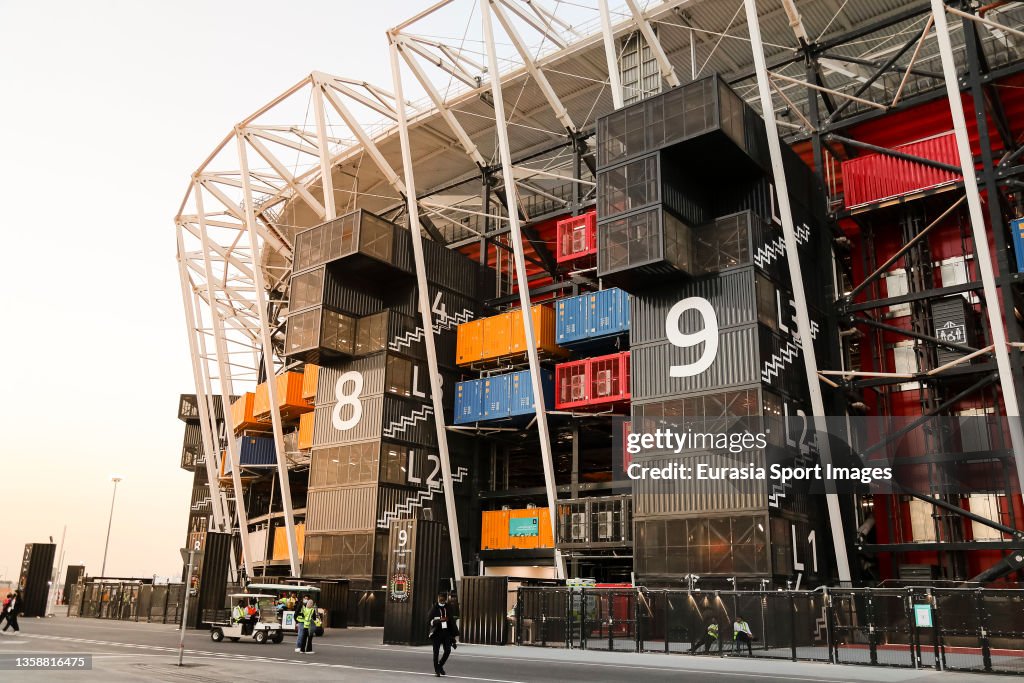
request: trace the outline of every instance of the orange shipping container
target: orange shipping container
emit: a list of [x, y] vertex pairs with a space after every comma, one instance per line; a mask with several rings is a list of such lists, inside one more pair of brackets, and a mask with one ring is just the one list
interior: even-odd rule
[[[272, 560], [289, 560], [287, 536], [286, 535], [286, 527], [282, 526], [275, 528], [274, 534]], [[304, 551], [305, 523], [300, 523], [295, 525], [297, 549], [297, 554], [301, 561]]]
[[[482, 517], [481, 550], [529, 549], [548, 548], [553, 547], [550, 519], [547, 507], [510, 510], [484, 511]], [[537, 535], [510, 536], [511, 519], [522, 520], [531, 518], [537, 518]]]
[[[288, 419], [313, 410], [313, 406], [303, 396], [303, 373], [293, 372], [288, 372], [276, 376], [276, 387], [277, 397], [282, 417]], [[257, 386], [253, 407], [253, 414], [259, 418], [264, 418], [270, 415], [269, 391], [265, 382]]]
[[302, 397], [314, 405], [317, 392], [319, 366], [311, 363], [305, 365], [303, 374]]
[[[532, 320], [538, 349], [557, 355], [568, 355], [565, 351], [556, 344], [556, 315], [553, 307], [537, 304], [532, 307]], [[523, 324], [521, 309], [511, 312], [511, 341], [510, 354], [526, 353], [527, 346]]]
[[484, 358], [482, 344], [484, 319], [476, 319], [459, 325], [457, 329], [457, 364], [462, 365], [471, 364]]
[[268, 427], [269, 423], [256, 418], [254, 412], [255, 400], [255, 396], [253, 392], [247, 392], [234, 401], [231, 405], [231, 423], [234, 431], [237, 432], [247, 429], [264, 429]]
[[315, 412], [308, 412], [300, 416], [297, 444], [300, 450], [308, 450], [312, 448], [314, 431], [314, 418]]
[[482, 359], [487, 360], [508, 356], [511, 352], [512, 317], [510, 313], [505, 313], [489, 317], [484, 319], [482, 349]]

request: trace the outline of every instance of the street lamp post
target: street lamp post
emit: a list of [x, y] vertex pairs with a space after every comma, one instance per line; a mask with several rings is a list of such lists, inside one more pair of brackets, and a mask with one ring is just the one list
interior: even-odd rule
[[100, 577], [105, 577], [106, 575], [105, 569], [107, 559], [114, 507], [116, 499], [117, 484], [122, 480], [122, 477], [116, 475], [111, 477], [114, 486], [111, 505], [103, 559]]

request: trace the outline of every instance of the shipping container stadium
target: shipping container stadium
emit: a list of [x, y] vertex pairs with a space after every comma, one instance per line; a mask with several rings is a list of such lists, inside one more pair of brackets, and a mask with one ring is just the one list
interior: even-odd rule
[[[974, 3], [889, 0], [665, 1], [452, 0], [424, 6], [381, 38], [393, 81], [368, 84], [354, 59], [349, 74], [309, 73], [254, 112], [238, 112], [239, 122], [193, 171], [174, 219], [195, 393], [183, 396], [179, 416], [186, 424], [180, 467], [196, 474], [188, 516], [189, 548], [212, 532], [233, 534], [228, 565], [252, 579], [349, 582], [349, 605], [408, 599], [417, 566], [426, 585], [480, 575], [667, 587], [770, 588], [923, 584], [1018, 586], [1024, 577], [1024, 440], [1017, 417], [1024, 394], [1024, 201], [1024, 6], [1019, 2]], [[893, 487], [778, 488], [765, 481], [632, 479], [629, 467], [832, 464], [852, 455], [902, 472]], [[628, 438], [683, 421], [711, 432], [740, 424], [779, 425], [765, 444], [731, 452], [702, 448], [628, 456]], [[415, 547], [406, 567], [401, 548], [408, 537]]]

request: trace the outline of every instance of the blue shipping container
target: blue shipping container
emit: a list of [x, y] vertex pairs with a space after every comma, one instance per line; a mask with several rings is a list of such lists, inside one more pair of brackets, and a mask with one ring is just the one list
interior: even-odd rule
[[[242, 436], [237, 438], [239, 450], [239, 462], [242, 467], [271, 467], [276, 465], [276, 449], [273, 437]], [[224, 474], [232, 472], [232, 459], [225, 453]]]
[[483, 397], [483, 419], [488, 420], [510, 417], [510, 383], [511, 375], [497, 375], [480, 380], [484, 384]]
[[[515, 372], [508, 376], [511, 382], [509, 403], [511, 416], [531, 415], [535, 414], [535, 407], [530, 370]], [[541, 379], [545, 408], [550, 409], [554, 404], [554, 385], [553, 374], [547, 370], [541, 370]]]
[[476, 422], [483, 418], [484, 384], [484, 380], [479, 379], [460, 382], [456, 385], [454, 424], [463, 424]]
[[557, 305], [556, 328], [557, 342], [561, 345], [572, 345], [628, 333], [630, 318], [629, 294], [618, 288], [612, 288], [596, 292], [559, 300]]
[[1018, 270], [1018, 272], [1024, 273], [1024, 218], [1012, 220], [1010, 224], [1014, 248]]
[[582, 340], [587, 337], [586, 312], [588, 295], [558, 299], [556, 307], [556, 336], [558, 345], [562, 345]]
[[628, 293], [618, 288], [612, 288], [588, 294], [587, 319], [587, 332], [589, 337], [594, 338], [628, 333], [630, 328], [630, 303]]

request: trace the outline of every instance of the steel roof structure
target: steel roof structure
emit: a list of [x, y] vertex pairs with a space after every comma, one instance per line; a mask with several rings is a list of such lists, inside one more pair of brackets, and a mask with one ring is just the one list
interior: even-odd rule
[[[593, 135], [596, 120], [626, 103], [716, 72], [759, 112], [763, 111], [743, 0], [676, 0], [609, 6], [607, 0], [441, 0], [388, 31], [380, 40], [396, 55], [393, 84], [371, 84], [357, 78], [313, 72], [238, 123], [192, 173], [175, 217], [179, 269], [198, 396], [235, 395], [289, 364], [281, 355], [294, 241], [297, 232], [361, 207], [408, 226], [411, 207], [430, 238], [456, 247], [471, 243], [505, 243], [510, 220], [525, 219], [530, 263], [550, 271], [550, 253], [527, 229], [531, 219], [560, 212], [594, 194]], [[776, 124], [789, 143], [842, 130], [852, 124], [943, 93], [944, 79], [932, 5], [920, 0], [760, 0], [756, 5]], [[995, 1], [960, 18], [960, 3], [947, 9], [953, 54], [964, 51], [964, 21], [977, 21], [989, 69], [1012, 68], [1024, 55], [1024, 4]], [[519, 210], [511, 216], [500, 200], [504, 195], [502, 151], [510, 157]], [[207, 453], [215, 451], [209, 408], [200, 399]], [[218, 527], [230, 529], [224, 492], [212, 509]], [[413, 188], [403, 161], [403, 133], [415, 168]], [[498, 78], [504, 111], [496, 117], [493, 78]], [[482, 14], [490, 18], [496, 39], [487, 41]], [[507, 149], [502, 149], [497, 127], [507, 121]], [[454, 27], [457, 35], [430, 35], [437, 26]], [[217, 487], [213, 458], [207, 457], [211, 487]], [[275, 417], [278, 453], [283, 453], [279, 415]], [[278, 465], [285, 476], [289, 462], [281, 457]], [[398, 86], [406, 93], [405, 101], [396, 101]], [[229, 451], [238, 452], [229, 429]]]

